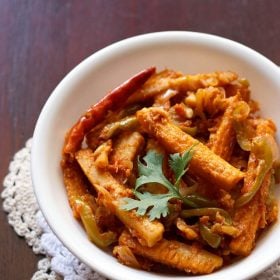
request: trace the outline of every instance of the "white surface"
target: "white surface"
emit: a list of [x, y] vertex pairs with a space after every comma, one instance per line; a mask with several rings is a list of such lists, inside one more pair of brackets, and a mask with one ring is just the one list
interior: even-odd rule
[[[133, 279], [175, 279], [170, 276], [138, 271], [120, 264], [112, 257], [89, 242], [84, 231], [72, 216], [67, 200], [59, 164], [65, 133], [85, 110], [92, 104], [99, 100], [103, 95], [139, 71], [150, 66], [157, 66], [158, 71], [166, 67], [188, 73], [206, 72], [217, 70], [233, 70], [250, 80], [253, 98], [259, 101], [264, 115], [274, 119], [280, 128], [280, 120], [278, 112], [278, 107], [280, 103], [280, 86], [279, 71], [276, 65], [254, 51], [237, 43], [211, 35], [187, 32], [163, 32], [144, 35], [125, 40], [112, 45], [92, 55], [68, 74], [51, 95], [43, 109], [36, 126], [32, 151], [32, 176], [36, 193], [40, 207], [47, 221], [60, 240], [79, 258], [94, 269], [112, 279], [128, 280]], [[244, 279], [261, 271], [277, 260], [280, 255], [280, 237], [280, 226], [279, 222], [263, 236], [252, 254], [243, 260], [210, 275], [200, 276], [200, 279], [225, 279], [229, 280], [238, 279]], [[198, 277], [184, 276], [177, 276], [176, 279], [194, 279]]]

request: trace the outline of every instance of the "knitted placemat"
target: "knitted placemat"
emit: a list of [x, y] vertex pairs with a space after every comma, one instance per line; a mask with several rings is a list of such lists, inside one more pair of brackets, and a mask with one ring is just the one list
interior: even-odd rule
[[[3, 209], [7, 214], [8, 222], [19, 236], [24, 237], [27, 243], [33, 250], [34, 254], [43, 254], [45, 257], [39, 261], [37, 266], [38, 270], [33, 275], [32, 280], [55, 280], [59, 279], [74, 280], [104, 280], [106, 279], [93, 271], [86, 265], [80, 261], [68, 251], [56, 237], [48, 226], [38, 206], [33, 190], [31, 176], [31, 149], [32, 141], [30, 138], [26, 143], [25, 147], [16, 153], [9, 167], [9, 173], [5, 178], [3, 183], [4, 189], [1, 195], [3, 202]], [[280, 279], [280, 259], [274, 265], [253, 279], [256, 280], [262, 280], [266, 279], [275, 280]]]

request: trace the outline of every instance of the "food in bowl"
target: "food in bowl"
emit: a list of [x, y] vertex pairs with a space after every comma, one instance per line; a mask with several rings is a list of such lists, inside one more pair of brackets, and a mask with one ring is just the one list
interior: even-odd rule
[[108, 94], [98, 103], [92, 106], [67, 133], [63, 150], [62, 169], [69, 202], [75, 217], [82, 222], [90, 240], [102, 248], [110, 247], [118, 260], [125, 265], [146, 270], [158, 270], [159, 264], [192, 274], [208, 274], [234, 261], [237, 257], [249, 255], [254, 248], [256, 240], [260, 233], [277, 219], [278, 207], [272, 191], [275, 181], [279, 182], [279, 153], [275, 138], [276, 128], [272, 120], [260, 117], [258, 103], [250, 98], [249, 82], [231, 71], [189, 75], [167, 69], [156, 73], [155, 68], [151, 67], [139, 73]]

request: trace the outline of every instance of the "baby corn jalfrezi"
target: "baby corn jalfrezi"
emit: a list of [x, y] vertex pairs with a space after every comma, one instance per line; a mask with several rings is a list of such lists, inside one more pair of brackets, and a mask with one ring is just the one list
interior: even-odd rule
[[116, 88], [80, 117], [65, 137], [61, 163], [67, 195], [74, 217], [81, 221], [90, 240], [100, 248], [111, 248], [113, 254], [119, 262], [132, 268], [157, 271], [161, 265], [182, 271], [188, 274], [207, 274], [219, 269], [225, 264], [239, 256], [243, 257], [249, 255], [254, 248], [258, 236], [267, 226], [277, 220], [278, 212], [278, 204], [272, 191], [275, 180], [280, 182], [280, 161], [278, 147], [275, 140], [276, 128], [272, 120], [261, 118], [258, 114], [258, 104], [250, 98], [249, 82], [232, 71], [217, 71], [208, 73], [186, 74], [168, 69], [156, 73], [154, 66], [141, 72]]

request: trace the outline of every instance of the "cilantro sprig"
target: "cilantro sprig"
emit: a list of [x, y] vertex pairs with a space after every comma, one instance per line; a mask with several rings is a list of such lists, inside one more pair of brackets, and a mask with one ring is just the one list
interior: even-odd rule
[[[140, 177], [136, 181], [134, 192], [134, 194], [137, 199], [127, 198], [122, 199], [124, 203], [122, 204], [121, 209], [128, 211], [136, 208], [136, 213], [141, 216], [147, 214], [150, 220], [158, 219], [161, 217], [166, 217], [169, 213], [169, 209], [168, 204], [169, 200], [175, 198], [183, 201], [187, 205], [191, 207], [198, 207], [198, 205], [191, 199], [186, 196], [185, 197], [181, 195], [178, 188], [182, 177], [187, 171], [188, 167], [193, 155], [193, 151], [192, 147], [180, 155], [179, 153], [171, 154], [169, 160], [169, 165], [174, 174], [175, 180], [175, 184], [172, 184], [165, 176], [162, 169], [163, 155], [151, 150], [147, 154], [142, 160], [147, 164], [143, 164], [138, 158], [138, 169]], [[149, 192], [144, 192], [142, 193], [138, 191], [139, 187], [148, 183], [157, 183], [162, 185], [169, 191], [164, 194], [153, 194]]]

